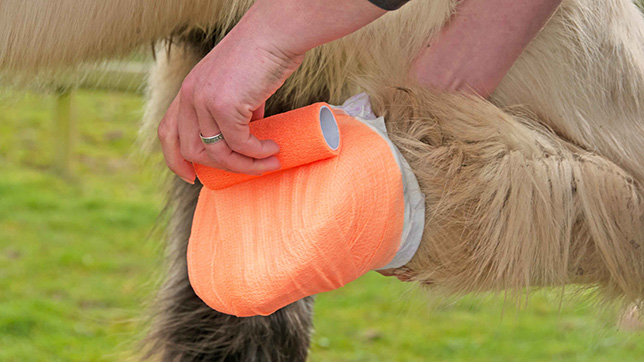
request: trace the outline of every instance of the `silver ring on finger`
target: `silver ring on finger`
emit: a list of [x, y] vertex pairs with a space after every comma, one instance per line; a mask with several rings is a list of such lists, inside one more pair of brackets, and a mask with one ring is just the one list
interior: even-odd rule
[[213, 144], [222, 141], [224, 138], [222, 133], [221, 132], [213, 136], [208, 137], [204, 137], [201, 133], [199, 134], [201, 139], [204, 144]]

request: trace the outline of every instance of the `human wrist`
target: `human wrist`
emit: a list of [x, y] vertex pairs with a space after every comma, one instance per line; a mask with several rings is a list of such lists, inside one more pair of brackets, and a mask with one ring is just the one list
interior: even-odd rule
[[242, 27], [255, 34], [259, 41], [277, 51], [295, 56], [302, 55], [311, 49], [349, 34], [366, 25], [387, 12], [366, 0], [357, 0], [349, 2], [345, 0], [257, 0], [241, 20], [237, 27]]
[[301, 64], [304, 54], [293, 52], [285, 48], [271, 38], [271, 34], [261, 23], [256, 21], [256, 16], [251, 8], [247, 13], [216, 47], [234, 49], [229, 52], [229, 56], [235, 59], [238, 68], [242, 67], [249, 76], [260, 77], [254, 81], [283, 82]]

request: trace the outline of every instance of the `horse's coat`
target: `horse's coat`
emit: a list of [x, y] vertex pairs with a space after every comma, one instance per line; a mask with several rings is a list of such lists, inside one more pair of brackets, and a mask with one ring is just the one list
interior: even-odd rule
[[[633, 300], [641, 296], [644, 288], [644, 213], [644, 21], [635, 4], [628, 0], [566, 0], [535, 40], [528, 47], [487, 102], [469, 97], [442, 94], [418, 88], [406, 76], [412, 60], [449, 18], [456, 4], [454, 0], [414, 1], [349, 36], [310, 51], [302, 66], [267, 103], [268, 115], [320, 101], [338, 104], [351, 95], [364, 90], [372, 96], [376, 112], [386, 116], [390, 133], [416, 173], [427, 200], [427, 225], [422, 245], [412, 261], [394, 273], [422, 283], [440, 286], [458, 293], [577, 282], [597, 284], [611, 295]], [[106, 2], [87, 0], [0, 0], [0, 69], [21, 73], [126, 53], [136, 46], [171, 38], [173, 47], [160, 47], [150, 81], [150, 96], [143, 133], [148, 140], [189, 70], [234, 25], [252, 1], [236, 0], [117, 0]], [[311, 301], [300, 301], [267, 318], [236, 319], [210, 310], [194, 295], [187, 281], [185, 250], [198, 187], [176, 181], [171, 194], [172, 214], [168, 280], [159, 295], [160, 307], [149, 341], [151, 354], [166, 360], [303, 360], [306, 356], [310, 328]]]

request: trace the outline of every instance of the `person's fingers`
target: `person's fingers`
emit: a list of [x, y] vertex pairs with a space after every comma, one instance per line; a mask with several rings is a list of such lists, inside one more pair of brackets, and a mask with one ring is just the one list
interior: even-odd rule
[[206, 147], [206, 155], [194, 162], [209, 166], [227, 170], [227, 171], [252, 175], [260, 175], [266, 172], [274, 171], [280, 168], [279, 160], [274, 156], [263, 159], [254, 159], [240, 154], [233, 151], [222, 141]]
[[[224, 139], [215, 143], [204, 145], [205, 156], [192, 161], [208, 166], [225, 169], [233, 172], [257, 175], [267, 172], [279, 169], [280, 165], [279, 161], [274, 157], [270, 157], [262, 159], [256, 159], [234, 152], [228, 145], [228, 141], [225, 137]], [[204, 137], [210, 137], [219, 134], [219, 128], [212, 116], [204, 107], [197, 107], [196, 111], [198, 116], [200, 131]]]
[[[204, 112], [208, 112], [214, 120], [218, 126], [231, 150], [245, 156], [257, 159], [263, 159], [274, 155], [279, 152], [279, 147], [273, 140], [260, 140], [251, 134], [248, 123], [251, 119], [240, 119], [242, 116], [235, 111], [226, 111], [234, 106], [214, 106], [204, 102], [202, 103], [206, 105]], [[263, 117], [264, 106], [262, 105], [252, 112], [250, 118]], [[205, 119], [200, 118], [200, 127], [203, 129], [209, 127], [209, 123], [203, 122]]]
[[[197, 104], [195, 111], [197, 116], [199, 131], [204, 137], [210, 137], [218, 135], [220, 133], [220, 129], [218, 124], [216, 120], [212, 117], [211, 113], [206, 109], [204, 104]], [[223, 143], [225, 143], [223, 140], [211, 145]]]
[[[205, 154], [205, 148], [199, 136], [200, 130], [198, 119], [198, 115], [193, 105], [192, 96], [193, 95], [182, 89], [181, 95], [179, 99], [178, 112], [178, 130], [180, 142], [181, 154], [187, 161], [194, 162], [202, 159]], [[207, 165], [212, 167], [216, 167], [219, 165]], [[208, 136], [206, 133], [204, 136]]]
[[187, 161], [234, 172], [258, 175], [270, 171], [277, 170], [280, 166], [279, 162], [275, 157], [263, 159], [255, 159], [236, 153], [230, 149], [225, 140], [212, 144], [205, 145], [200, 138], [200, 133], [205, 137], [214, 136], [220, 132], [217, 124], [205, 107], [205, 103], [198, 100], [196, 105], [193, 101], [195, 97], [190, 85], [186, 83], [182, 88], [180, 95], [174, 105], [177, 109], [178, 141], [182, 158]]
[[265, 103], [264, 101], [257, 109], [253, 111], [251, 118], [251, 122], [257, 120], [262, 119], [264, 118], [265, 110]]
[[236, 152], [246, 156], [258, 159], [262, 159], [277, 154], [279, 151], [279, 146], [272, 140], [260, 140], [250, 133], [249, 127], [247, 123], [235, 122], [220, 122], [219, 126], [229, 147]]
[[165, 161], [170, 170], [187, 182], [193, 184], [196, 177], [194, 169], [191, 163], [184, 159], [181, 152], [179, 141], [177, 113], [178, 111], [178, 96], [171, 104], [162, 121], [159, 126], [157, 131]]

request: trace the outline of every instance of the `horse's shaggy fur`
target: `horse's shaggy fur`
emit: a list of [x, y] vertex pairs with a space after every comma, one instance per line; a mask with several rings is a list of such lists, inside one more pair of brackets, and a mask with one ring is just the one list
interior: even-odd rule
[[[302, 66], [268, 102], [267, 115], [321, 101], [337, 104], [360, 90], [371, 94], [375, 111], [385, 116], [393, 140], [402, 150], [418, 177], [427, 199], [427, 219], [422, 245], [413, 260], [394, 274], [455, 293], [502, 290], [577, 282], [601, 286], [607, 295], [633, 301], [643, 295], [644, 277], [644, 19], [630, 0], [564, 0], [559, 10], [521, 56], [488, 101], [421, 89], [406, 77], [413, 58], [438, 32], [455, 10], [455, 0], [413, 1], [349, 36], [309, 52]], [[157, 48], [157, 63], [151, 74], [144, 138], [149, 138], [189, 70], [224, 36], [252, 3], [248, 0], [203, 0], [188, 2], [177, 0], [116, 0], [108, 3], [88, 0], [34, 1], [0, 0], [0, 68], [25, 73], [44, 66], [63, 65], [124, 53], [139, 45], [166, 38]], [[300, 301], [269, 317], [238, 319], [209, 310], [193, 293], [187, 281], [185, 250], [198, 188], [176, 181], [171, 196], [172, 219], [169, 240], [169, 274], [159, 296], [157, 315], [148, 343], [150, 356], [168, 360], [305, 360], [310, 331], [311, 301]]]
[[375, 102], [386, 117], [393, 141], [398, 145], [418, 177], [422, 189], [427, 198], [426, 205], [428, 212], [423, 240], [419, 251], [400, 273], [414, 280], [443, 287], [453, 292], [516, 289], [537, 285], [562, 285], [574, 282], [600, 284], [610, 295], [623, 295], [635, 300], [644, 294], [644, 278], [644, 204], [642, 183], [609, 160], [561, 138], [540, 123], [534, 116], [519, 109], [502, 110], [486, 102], [445, 94], [436, 94], [420, 90], [374, 90]]

